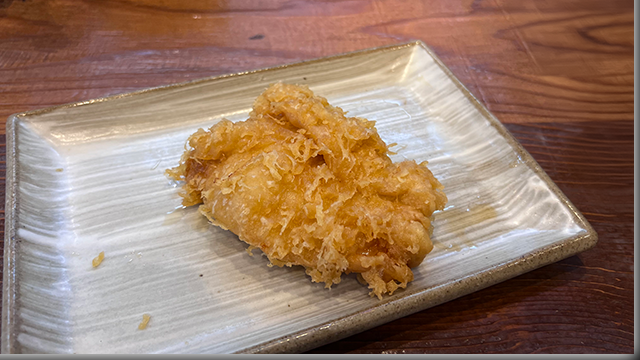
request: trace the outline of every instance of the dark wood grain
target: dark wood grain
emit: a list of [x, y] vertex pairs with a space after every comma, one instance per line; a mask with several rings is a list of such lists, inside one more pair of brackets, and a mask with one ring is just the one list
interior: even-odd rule
[[[634, 5], [632, 0], [538, 1], [495, 0], [479, 1], [441, 1], [359, 0], [325, 1], [299, 0], [266, 1], [50, 0], [0, 0], [0, 118], [5, 119], [13, 113], [209, 76], [264, 67], [419, 38], [432, 47], [450, 69], [512, 132], [597, 230], [600, 240], [594, 249], [467, 296], [311, 351], [315, 353], [630, 353], [634, 350], [633, 289], [633, 185]], [[0, 215], [4, 216], [5, 172], [5, 122], [0, 123]]]

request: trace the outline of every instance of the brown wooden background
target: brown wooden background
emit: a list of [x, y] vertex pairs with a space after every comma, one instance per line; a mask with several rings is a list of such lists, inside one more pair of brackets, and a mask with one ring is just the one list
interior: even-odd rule
[[[593, 225], [601, 240], [594, 249], [489, 288], [311, 351], [315, 353], [632, 353], [634, 348], [633, 141], [634, 80], [633, 59], [633, 0], [537, 1], [496, 0], [478, 1], [444, 1], [358, 0], [330, 1], [297, 0], [267, 1], [72, 0], [0, 0], [0, 143], [5, 144], [5, 119], [13, 113], [213, 75], [235, 72], [421, 38], [430, 45], [461, 81], [503, 122]], [[4, 210], [5, 146], [0, 146], [0, 191]]]

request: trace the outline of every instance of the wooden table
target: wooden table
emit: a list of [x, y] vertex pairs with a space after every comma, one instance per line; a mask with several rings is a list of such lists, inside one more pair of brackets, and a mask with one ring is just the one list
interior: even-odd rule
[[[291, 1], [209, 1], [103, 0], [99, 1], [43, 0], [0, 0], [0, 118], [5, 119], [13, 113], [209, 76], [247, 70], [421, 38], [432, 47], [454, 74], [503, 122], [592, 224], [600, 237], [596, 248], [467, 296], [316, 349], [311, 353], [632, 353], [634, 348], [633, 140], [634, 82], [633, 57], [633, 0], [540, 1], [403, 1], [399, 0]], [[0, 191], [4, 200], [5, 145], [1, 145]], [[5, 144], [5, 123], [0, 124], [0, 143]]]

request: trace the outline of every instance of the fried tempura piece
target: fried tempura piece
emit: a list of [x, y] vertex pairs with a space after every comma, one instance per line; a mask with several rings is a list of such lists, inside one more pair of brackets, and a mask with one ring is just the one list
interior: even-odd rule
[[420, 264], [433, 247], [430, 238], [430, 217], [435, 210], [443, 209], [447, 199], [441, 185], [424, 163], [418, 164], [414, 161], [392, 162], [388, 156], [388, 148], [379, 136], [371, 120], [346, 116], [342, 109], [330, 105], [325, 98], [316, 96], [306, 87], [278, 83], [271, 86], [256, 99], [248, 120], [234, 123], [224, 119], [207, 130], [200, 129], [188, 139], [189, 148], [182, 157], [180, 165], [166, 172], [173, 178], [184, 181], [183, 205], [188, 206], [203, 203], [199, 209], [213, 224], [232, 231], [253, 248], [260, 248], [274, 265], [302, 265], [314, 282], [325, 282], [327, 287], [340, 282], [342, 273], [359, 273], [374, 295], [392, 294], [399, 286], [403, 288], [414, 278], [411, 268]]

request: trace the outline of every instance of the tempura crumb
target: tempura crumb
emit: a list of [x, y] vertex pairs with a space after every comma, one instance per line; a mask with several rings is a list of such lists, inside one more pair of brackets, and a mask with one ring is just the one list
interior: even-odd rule
[[104, 251], [103, 251], [99, 253], [99, 255], [92, 260], [92, 264], [94, 268], [96, 268], [101, 264], [104, 259]]
[[150, 315], [148, 314], [143, 314], [143, 318], [141, 323], [139, 324], [138, 329], [141, 330], [145, 330], [147, 327], [150, 320]]

